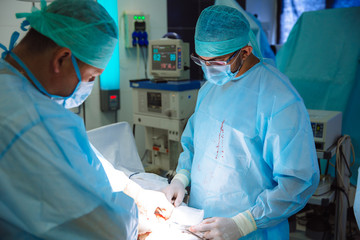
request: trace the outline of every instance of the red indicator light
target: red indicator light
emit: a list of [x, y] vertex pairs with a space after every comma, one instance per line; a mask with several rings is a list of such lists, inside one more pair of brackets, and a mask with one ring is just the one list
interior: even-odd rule
[[110, 98], [112, 100], [117, 98], [117, 96], [115, 95], [111, 95]]

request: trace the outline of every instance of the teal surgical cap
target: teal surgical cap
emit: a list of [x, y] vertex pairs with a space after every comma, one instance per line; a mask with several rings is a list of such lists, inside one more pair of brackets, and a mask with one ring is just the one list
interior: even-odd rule
[[17, 13], [15, 17], [20, 18], [25, 17], [32, 28], [51, 39], [57, 44], [62, 47], [66, 47], [70, 49], [76, 58], [88, 64], [97, 68], [104, 69], [109, 61], [112, 55], [118, 39], [118, 31], [114, 21], [103, 7], [93, 0], [56, 0], [47, 6], [45, 1], [41, 0], [41, 11], [34, 6], [31, 13]]
[[195, 32], [195, 51], [200, 56], [209, 57], [213, 57], [225, 55], [234, 52], [251, 43], [256, 55], [262, 59], [255, 37], [250, 28], [250, 24], [242, 14], [241, 12], [234, 8], [222, 5], [214, 5], [203, 10], [197, 22]]

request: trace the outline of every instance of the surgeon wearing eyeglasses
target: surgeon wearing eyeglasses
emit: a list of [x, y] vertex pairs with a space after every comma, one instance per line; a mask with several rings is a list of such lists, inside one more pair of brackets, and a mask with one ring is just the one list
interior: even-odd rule
[[169, 201], [178, 206], [183, 200], [185, 193], [185, 187], [190, 186], [189, 206], [204, 210], [205, 220], [189, 229], [194, 232], [203, 234], [205, 239], [289, 239], [289, 231], [288, 218], [302, 209], [316, 189], [319, 181], [319, 173], [313, 137], [308, 114], [301, 97], [292, 85], [287, 77], [266, 61], [262, 57], [248, 22], [238, 10], [227, 6], [215, 5], [204, 9], [197, 22], [195, 33], [195, 52], [191, 57], [194, 62], [201, 67], [207, 81], [199, 91], [195, 111], [188, 122], [181, 139], [183, 150], [179, 158], [176, 174], [171, 183], [164, 191]]

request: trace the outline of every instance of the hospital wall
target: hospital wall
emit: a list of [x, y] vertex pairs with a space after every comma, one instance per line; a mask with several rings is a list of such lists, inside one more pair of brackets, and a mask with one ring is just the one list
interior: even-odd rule
[[[120, 74], [120, 109], [116, 112], [101, 112], [100, 107], [100, 93], [99, 80], [97, 79], [91, 94], [85, 102], [85, 110], [83, 106], [79, 109], [71, 109], [75, 112], [81, 111], [79, 115], [83, 117], [85, 111], [85, 120], [87, 130], [93, 129], [105, 125], [113, 123], [116, 121], [125, 121], [133, 125], [132, 114], [132, 93], [129, 84], [129, 80], [134, 79], [145, 78], [144, 63], [141, 53], [138, 60], [136, 48], [125, 48], [124, 31], [124, 20], [123, 15], [124, 11], [140, 11], [150, 16], [149, 27], [148, 25], [149, 39], [157, 39], [162, 37], [167, 31], [167, 0], [118, 0], [119, 30]], [[19, 31], [20, 39], [26, 34], [20, 29], [20, 25], [23, 19], [15, 19], [15, 13], [22, 12], [30, 12], [32, 7], [32, 3], [28, 2], [13, 0], [0, 0], [0, 42], [8, 48], [11, 34], [15, 31]], [[145, 132], [143, 126], [136, 126], [136, 141], [140, 156], [145, 152]], [[40, 8], [40, 3], [35, 3], [36, 7]], [[114, 115], [117, 114], [117, 119]]]
[[23, 20], [24, 19], [16, 19], [15, 17], [15, 13], [22, 12], [29, 12], [31, 9], [32, 4], [28, 2], [25, 2], [13, 0], [1, 0], [0, 3], [0, 43], [1, 43], [7, 47], [9, 46], [10, 38], [11, 34], [16, 30], [20, 33], [20, 38], [22, 38], [25, 34], [24, 32], [20, 30], [20, 25]]
[[[116, 111], [117, 117], [117, 121], [125, 121], [132, 125], [133, 123], [132, 89], [130, 87], [129, 80], [145, 78], [144, 61], [140, 52], [138, 56], [137, 48], [125, 48], [124, 16], [123, 18], [124, 11], [131, 11], [129, 12], [139, 11], [149, 15], [149, 25], [147, 28], [149, 35], [149, 39], [157, 39], [162, 37], [167, 31], [167, 0], [118, 0], [119, 30], [120, 81], [120, 110]], [[85, 103], [85, 118], [87, 131], [104, 125], [110, 124], [115, 122], [115, 112], [101, 112], [100, 107], [100, 99], [99, 80]], [[145, 132], [144, 127], [137, 125], [136, 128], [136, 142], [140, 157], [145, 152]]]
[[276, 36], [276, 22], [277, 0], [253, 0], [249, 1], [246, 1], [246, 11], [254, 15], [257, 15], [258, 20], [261, 22], [263, 30], [264, 30], [267, 36], [269, 44], [274, 45], [277, 43]]

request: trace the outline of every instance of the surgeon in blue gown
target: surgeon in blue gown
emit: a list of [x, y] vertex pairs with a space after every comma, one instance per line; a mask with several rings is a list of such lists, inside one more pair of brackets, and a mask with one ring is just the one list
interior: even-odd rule
[[101, 163], [90, 146], [82, 119], [67, 109], [80, 105], [90, 93], [96, 77], [100, 75], [111, 57], [118, 39], [118, 34], [116, 24], [103, 7], [93, 0], [55, 0], [48, 7], [45, 1], [41, 1], [41, 9], [33, 8], [31, 13], [16, 14], [18, 18], [27, 18], [22, 27], [30, 24], [31, 28], [19, 44], [13, 47], [19, 33], [13, 33], [9, 48], [0, 45], [5, 51], [0, 60], [0, 220], [0, 239], [136, 239], [141, 226], [138, 222], [138, 210], [144, 212], [151, 219], [155, 218], [154, 210], [158, 207], [162, 208], [165, 217], [169, 217], [173, 208], [163, 193], [143, 189], [124, 175], [121, 179], [122, 191], [113, 191]]
[[176, 206], [182, 202], [185, 192], [185, 187], [190, 186], [189, 206], [204, 210], [205, 220], [198, 225], [191, 227], [192, 231], [203, 234], [206, 239], [289, 239], [288, 218], [303, 208], [318, 186], [319, 173], [314, 141], [308, 114], [301, 97], [290, 83], [288, 78], [262, 58], [249, 24], [242, 14], [236, 9], [221, 5], [205, 8], [197, 21], [195, 33], [195, 53], [191, 57], [202, 69], [207, 81], [199, 91], [195, 112], [188, 122], [181, 139], [183, 150], [179, 158], [177, 173], [168, 187], [164, 190], [169, 200]]

